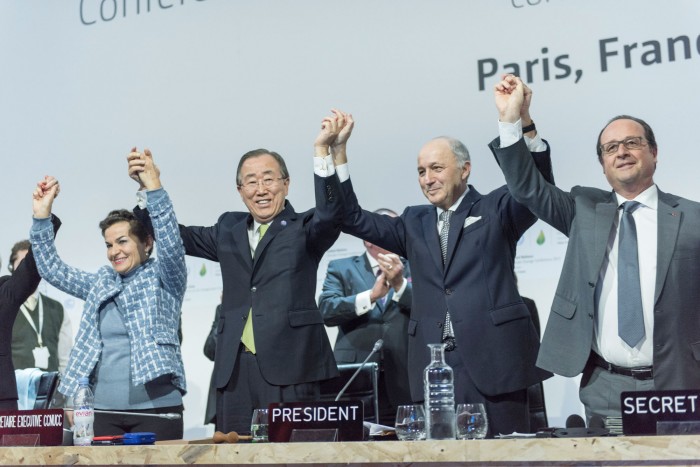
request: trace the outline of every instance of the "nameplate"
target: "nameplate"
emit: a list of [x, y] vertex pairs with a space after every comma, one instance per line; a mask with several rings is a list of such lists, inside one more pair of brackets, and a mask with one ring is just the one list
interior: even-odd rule
[[40, 410], [5, 411], [0, 411], [0, 445], [10, 446], [15, 445], [27, 445], [56, 446], [62, 444], [63, 436], [63, 423], [64, 411], [60, 409], [42, 409]]
[[289, 442], [293, 430], [312, 430], [316, 431], [337, 429], [337, 441], [363, 441], [363, 429], [364, 409], [363, 402], [358, 401], [328, 401], [310, 402], [276, 403], [270, 404], [268, 408], [268, 437], [270, 442]]
[[694, 390], [674, 390], [670, 391], [638, 391], [622, 392], [621, 398], [623, 434], [628, 435], [640, 435], [657, 434], [657, 422], [677, 422], [700, 421], [700, 391]]

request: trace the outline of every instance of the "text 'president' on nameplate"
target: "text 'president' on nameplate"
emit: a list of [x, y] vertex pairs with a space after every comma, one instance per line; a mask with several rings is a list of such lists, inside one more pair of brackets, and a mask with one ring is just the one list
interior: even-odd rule
[[332, 401], [277, 403], [270, 404], [268, 413], [269, 421], [268, 432], [269, 442], [289, 442], [293, 432], [299, 433], [326, 432], [337, 430], [337, 441], [361, 441], [363, 437], [363, 428], [364, 408], [362, 402], [358, 401]]

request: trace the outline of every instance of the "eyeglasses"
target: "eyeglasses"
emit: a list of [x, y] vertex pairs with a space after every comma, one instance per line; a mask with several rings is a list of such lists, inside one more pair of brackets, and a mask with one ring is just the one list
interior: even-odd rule
[[639, 135], [634, 137], [628, 137], [621, 141], [611, 141], [607, 143], [600, 145], [601, 152], [605, 155], [611, 155], [616, 153], [618, 149], [621, 144], [627, 149], [632, 150], [641, 149], [645, 144], [645, 139]]
[[274, 178], [270, 177], [266, 177], [266, 178], [254, 180], [250, 180], [238, 186], [248, 192], [253, 192], [257, 190], [260, 184], [265, 188], [270, 188], [277, 185], [280, 180], [286, 180], [286, 178], [280, 177]]

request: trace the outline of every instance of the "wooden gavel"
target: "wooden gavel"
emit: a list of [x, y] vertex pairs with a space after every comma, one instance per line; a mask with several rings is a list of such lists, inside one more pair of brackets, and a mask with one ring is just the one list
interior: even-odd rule
[[236, 443], [240, 441], [248, 441], [252, 439], [252, 436], [240, 435], [236, 432], [232, 431], [226, 434], [222, 432], [218, 431], [213, 434], [212, 439], [214, 443], [227, 443], [232, 444]]

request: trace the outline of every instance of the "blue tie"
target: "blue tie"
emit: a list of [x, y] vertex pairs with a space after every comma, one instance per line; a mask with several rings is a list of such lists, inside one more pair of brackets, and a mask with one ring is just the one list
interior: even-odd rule
[[[387, 299], [387, 294], [379, 299], [379, 301], [383, 307], [386, 303]], [[380, 276], [382, 272], [381, 269], [377, 268], [376, 274], [376, 278]]]
[[635, 201], [626, 201], [621, 206], [623, 210], [620, 223], [618, 248], [618, 335], [631, 347], [635, 347], [644, 336], [645, 332], [642, 305], [636, 227], [632, 214], [641, 204]]

